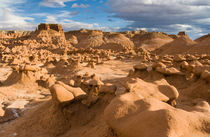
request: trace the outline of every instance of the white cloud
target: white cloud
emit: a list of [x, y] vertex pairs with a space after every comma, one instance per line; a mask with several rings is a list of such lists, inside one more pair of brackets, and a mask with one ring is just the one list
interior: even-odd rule
[[80, 5], [76, 3], [75, 2], [72, 6], [72, 8], [88, 8], [90, 6], [87, 4], [80, 4]]
[[69, 19], [61, 19], [57, 18], [54, 16], [47, 16], [45, 20], [46, 23], [56, 23], [61, 24], [65, 32], [66, 31], [74, 30], [85, 29], [92, 29], [96, 30], [111, 31], [119, 31], [120, 29], [120, 27], [109, 27], [101, 26], [97, 23], [88, 23], [76, 21]]
[[7, 8], [5, 7], [10, 8], [15, 8], [14, 5], [21, 4], [26, 2], [26, 0], [0, 0], [0, 7], [3, 8]]
[[140, 30], [147, 31], [147, 28], [136, 28], [136, 30]]
[[197, 23], [205, 24], [206, 25], [210, 25], [210, 18], [204, 18], [202, 19], [196, 20]]
[[45, 22], [48, 23], [53, 23], [53, 24], [57, 23], [56, 17], [52, 16], [46, 16]]
[[19, 15], [18, 14], [19, 8], [18, 10], [15, 6], [19, 4], [22, 4], [26, 1], [24, 0], [0, 0], [0, 29], [9, 30], [34, 30], [35, 28], [35, 24], [31, 23], [30, 22], [34, 20], [34, 19], [30, 17], [26, 17]]
[[192, 29], [196, 33], [201, 31], [205, 32], [210, 31], [210, 13], [210, 0], [128, 0], [108, 0], [108, 4], [111, 10], [110, 11], [114, 17], [126, 20], [133, 21], [124, 29], [133, 28], [146, 28], [149, 30], [153, 30], [155, 29], [159, 31], [171, 32], [176, 33], [180, 30], [184, 30], [191, 31], [193, 34]]
[[99, 27], [99, 25], [95, 23], [91, 24], [80, 22], [75, 21], [66, 19], [62, 20], [58, 23], [62, 24], [62, 25], [64, 29], [64, 30], [68, 31], [69, 30], [76, 30], [84, 28], [87, 29], [95, 29]]
[[36, 25], [28, 22], [28, 21], [32, 21], [34, 19], [29, 17], [24, 17], [18, 16], [14, 14], [13, 13], [13, 12], [7, 9], [5, 9], [0, 11], [2, 11], [2, 14], [0, 16], [0, 29], [13, 30], [34, 30]]
[[43, 17], [52, 16], [56, 18], [71, 18], [73, 16], [78, 14], [78, 12], [76, 11], [72, 12], [63, 10], [64, 11], [61, 11], [55, 14], [47, 13], [39, 13], [31, 14], [34, 16]]
[[203, 34], [206, 34], [204, 33], [203, 32], [202, 28], [199, 28], [201, 27], [185, 24], [173, 24], [168, 26], [169, 30], [168, 32], [171, 33], [182, 31], [186, 31], [187, 33], [192, 35], [193, 36], [197, 37]]
[[187, 29], [189, 29], [194, 28], [190, 25], [184, 24], [171, 24], [173, 25], [169, 25], [169, 27], [174, 28], [175, 28], [179, 31], [187, 31]]
[[76, 0], [42, 0], [44, 1], [40, 2], [40, 5], [47, 7], [53, 7], [51, 8], [60, 7], [65, 7], [65, 5], [66, 7], [65, 2], [71, 2]]

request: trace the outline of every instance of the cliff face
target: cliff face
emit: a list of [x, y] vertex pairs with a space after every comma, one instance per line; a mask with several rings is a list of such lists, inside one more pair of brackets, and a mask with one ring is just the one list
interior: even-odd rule
[[37, 31], [46, 30], [54, 30], [58, 32], [63, 32], [63, 29], [61, 25], [59, 24], [47, 24], [41, 23], [43, 24], [38, 25]]
[[59, 24], [39, 24], [33, 36], [32, 35], [32, 39], [37, 39], [35, 40], [39, 43], [46, 44], [51, 44], [55, 46], [53, 47], [60, 46], [65, 47], [63, 46], [68, 45], [68, 46], [71, 45], [67, 43], [66, 40], [64, 32], [62, 26]]

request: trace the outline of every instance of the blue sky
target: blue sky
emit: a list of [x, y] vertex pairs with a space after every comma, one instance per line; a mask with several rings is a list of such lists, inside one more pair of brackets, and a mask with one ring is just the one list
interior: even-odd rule
[[100, 29], [106, 31], [113, 31], [134, 30], [145, 29], [149, 31], [159, 31], [174, 34], [178, 33], [180, 31], [186, 31], [193, 39], [210, 32], [210, 0], [0, 0], [0, 30], [34, 30], [39, 23], [57, 23], [62, 24], [65, 31], [81, 29], [81, 28], [94, 29]]

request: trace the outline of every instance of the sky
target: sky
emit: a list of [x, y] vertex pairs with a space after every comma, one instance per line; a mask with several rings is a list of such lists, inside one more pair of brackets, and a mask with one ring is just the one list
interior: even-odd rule
[[0, 0], [0, 30], [35, 30], [38, 24], [43, 23], [55, 23], [62, 24], [65, 31], [83, 29], [81, 28], [92, 29], [97, 29], [105, 31], [117, 31], [138, 30], [142, 30], [164, 32], [171, 34], [176, 34], [180, 31], [186, 31], [189, 36], [193, 39], [197, 38], [210, 32], [210, 0]]

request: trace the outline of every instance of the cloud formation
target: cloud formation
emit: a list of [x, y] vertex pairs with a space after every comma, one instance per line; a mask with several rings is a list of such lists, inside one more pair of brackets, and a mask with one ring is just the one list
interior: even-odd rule
[[0, 29], [9, 30], [33, 30], [35, 26], [35, 24], [29, 22], [31, 21], [35, 20], [34, 19], [30, 17], [22, 16], [17, 14], [19, 10], [15, 6], [17, 5], [22, 4], [26, 1], [24, 0], [0, 0]]
[[75, 2], [72, 6], [72, 8], [88, 8], [90, 6], [87, 4], [80, 4], [80, 5], [76, 3]]
[[44, 1], [40, 2], [40, 5], [47, 7], [55, 8], [60, 7], [65, 7], [65, 5], [66, 7], [65, 2], [71, 2], [76, 0], [42, 0]]
[[128, 27], [135, 29], [136, 28], [146, 28], [149, 30], [156, 29], [162, 31], [171, 32], [171, 27], [177, 27], [172, 30], [177, 31], [181, 29], [184, 29], [189, 32], [197, 29], [198, 30], [197, 32], [201, 33], [201, 31], [206, 32], [210, 30], [210, 26], [203, 26], [202, 22], [203, 23], [209, 23], [210, 14], [206, 14], [206, 13], [210, 13], [210, 1], [208, 0], [128, 0], [108, 0], [108, 5], [109, 5], [111, 9], [110, 13], [114, 13], [114, 17], [115, 17], [130, 21], [133, 21]]

